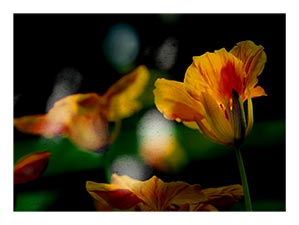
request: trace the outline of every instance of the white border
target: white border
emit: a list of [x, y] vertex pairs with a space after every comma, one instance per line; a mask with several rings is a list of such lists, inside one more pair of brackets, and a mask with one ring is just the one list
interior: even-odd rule
[[[297, 174], [298, 157], [294, 156], [299, 150], [297, 141], [298, 109], [298, 83], [296, 79], [299, 75], [298, 68], [298, 52], [297, 16], [296, 5], [277, 0], [267, 1], [254, 0], [248, 1], [201, 1], [197, 0], [191, 1], [166, 0], [136, 1], [129, 0], [121, 1], [110, 0], [106, 1], [80, 1], [76, 0], [70, 1], [55, 0], [49, 1], [12, 1], [1, 1], [0, 6], [1, 37], [0, 46], [1, 77], [0, 88], [1, 93], [0, 132], [0, 172], [1, 176], [0, 203], [1, 221], [5, 221], [5, 224], [28, 224], [32, 225], [36, 224], [51, 225], [63, 222], [85, 224], [89, 222], [105, 224], [113, 224], [121, 222], [123, 224], [151, 224], [156, 221], [160, 223], [173, 224], [239, 224], [245, 225], [250, 224], [294, 224], [298, 217], [296, 213], [298, 195]], [[50, 213], [21, 213], [12, 211], [12, 179], [11, 174], [13, 166], [12, 152], [13, 140], [12, 133], [13, 95], [13, 13], [169, 13], [287, 13], [287, 19], [287, 101], [287, 212], [245, 213], [170, 213], [134, 213], [83, 213], [60, 213], [55, 216]]]

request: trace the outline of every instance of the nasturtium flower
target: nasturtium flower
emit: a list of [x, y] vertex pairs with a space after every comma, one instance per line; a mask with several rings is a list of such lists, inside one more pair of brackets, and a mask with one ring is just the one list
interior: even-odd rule
[[145, 181], [136, 180], [126, 175], [120, 176], [114, 173], [111, 178], [111, 184], [91, 182], [93, 181], [87, 181], [86, 186], [87, 190], [96, 201], [97, 210], [118, 210], [141, 211], [217, 211], [217, 207], [229, 206], [243, 198], [242, 186], [238, 184], [223, 187], [202, 189], [198, 184], [191, 185], [185, 182], [180, 181], [172, 182], [164, 182], [156, 176], [154, 176]]
[[186, 71], [185, 75], [184, 82], [173, 81], [161, 78], [156, 80], [154, 93], [156, 106], [166, 119], [182, 122], [189, 127], [196, 128], [211, 140], [217, 143], [237, 147], [251, 131], [253, 124], [253, 113], [252, 98], [267, 95], [261, 86], [257, 86], [258, 80], [258, 76], [262, 73], [266, 60], [266, 55], [264, 49], [261, 45], [257, 46], [251, 41], [241, 41], [229, 51], [223, 48], [212, 53], [208, 52], [200, 56], [194, 56], [193, 61]]
[[41, 175], [45, 170], [48, 164], [49, 159], [51, 155], [52, 154], [48, 151], [45, 151], [41, 152], [35, 152], [25, 156], [22, 158], [15, 164], [14, 169], [14, 184], [19, 184], [28, 182], [36, 179], [41, 176]]
[[102, 95], [96, 93], [76, 94], [67, 96], [55, 102], [52, 108], [46, 114], [26, 116], [14, 119], [14, 124], [17, 129], [23, 132], [32, 134], [41, 135], [50, 138], [57, 136], [65, 136], [69, 138], [79, 147], [83, 149], [94, 150], [100, 150], [110, 144], [110, 139], [108, 123], [110, 121], [116, 122], [131, 115], [141, 109], [142, 103], [139, 98], [148, 82], [149, 78], [149, 72], [145, 66], [140, 66], [120, 79], [114, 84]]

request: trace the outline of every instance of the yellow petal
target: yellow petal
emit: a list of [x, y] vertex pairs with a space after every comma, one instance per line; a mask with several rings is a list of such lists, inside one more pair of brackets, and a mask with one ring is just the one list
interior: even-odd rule
[[18, 161], [14, 167], [14, 184], [26, 183], [27, 182], [37, 179], [42, 173], [45, 169], [48, 163], [51, 153], [47, 151], [43, 151], [45, 152], [38, 152], [27, 155]]
[[185, 91], [183, 83], [164, 79], [157, 79], [155, 83], [156, 89], [154, 90], [155, 102], [156, 106], [161, 113], [163, 113], [164, 117], [170, 120], [176, 120], [178, 119], [182, 121], [195, 121], [200, 120], [203, 118], [199, 111], [202, 109], [202, 105], [195, 100]]
[[116, 121], [120, 119], [128, 117], [142, 108], [142, 102], [138, 99], [143, 92], [149, 80], [150, 74], [146, 67], [142, 65], [138, 67], [130, 73], [126, 75], [110, 87], [103, 97], [105, 100], [107, 105], [107, 109], [106, 113], [109, 121]]
[[243, 67], [245, 71], [248, 75], [248, 86], [249, 88], [253, 88], [256, 84], [258, 82], [257, 78], [262, 72], [264, 68], [267, 59], [263, 46], [259, 45], [259, 46], [255, 45], [254, 42], [250, 41], [244, 41], [237, 43], [238, 44], [229, 51], [243, 62]]
[[[211, 129], [215, 134], [218, 140], [220, 140], [220, 143], [229, 145], [234, 143], [234, 132], [230, 119], [226, 117], [226, 115], [219, 106], [219, 105], [212, 96], [208, 93], [202, 93], [201, 101], [203, 104], [205, 110], [205, 114], [204, 116], [207, 122], [207, 123], [211, 128]], [[210, 137], [208, 133], [203, 133], [208, 137]], [[204, 130], [201, 131], [205, 132]]]
[[200, 129], [197, 123], [193, 121], [189, 122], [183, 122], [184, 125], [192, 129], [196, 129], [200, 130]]

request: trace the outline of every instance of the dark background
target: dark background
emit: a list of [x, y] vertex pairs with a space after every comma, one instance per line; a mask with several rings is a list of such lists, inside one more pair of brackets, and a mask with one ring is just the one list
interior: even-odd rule
[[[187, 67], [191, 64], [193, 56], [225, 47], [229, 51], [238, 41], [251, 40], [257, 44], [264, 46], [267, 57], [265, 68], [259, 79], [259, 83], [269, 96], [253, 99], [254, 108], [255, 124], [268, 122], [273, 125], [268, 130], [275, 130], [275, 121], [285, 121], [285, 30], [286, 14], [182, 14], [174, 16], [175, 21], [169, 22], [161, 19], [161, 15], [155, 14], [14, 14], [14, 117], [33, 114], [45, 113], [47, 100], [51, 94], [57, 74], [66, 67], [74, 68], [83, 75], [82, 84], [77, 92], [84, 93], [91, 92], [104, 93], [110, 85], [120, 78], [120, 73], [108, 61], [102, 51], [103, 42], [110, 27], [118, 23], [127, 23], [135, 29], [140, 41], [140, 48], [136, 61], [137, 65], [144, 64], [150, 69], [158, 70], [155, 60], [157, 50], [166, 38], [173, 37], [178, 41], [178, 49], [176, 63], [169, 71], [161, 71], [167, 73], [171, 79], [182, 81]], [[269, 199], [285, 202], [285, 131], [283, 127], [278, 140], [274, 145], [263, 143], [258, 147], [251, 149], [245, 145], [243, 152], [253, 199]], [[223, 185], [238, 181], [238, 172], [234, 155], [229, 154], [226, 158], [214, 159], [211, 167], [211, 161], [195, 159], [182, 171], [176, 175], [163, 173], [156, 171], [164, 180], [169, 180], [181, 178], [190, 183], [200, 180], [204, 186]], [[19, 189], [24, 192], [38, 190], [45, 187], [53, 188], [58, 185], [65, 191], [58, 203], [52, 205], [48, 210], [91, 210], [90, 201], [87, 195], [78, 195], [78, 190], [71, 191], [67, 188], [70, 182], [74, 184], [86, 181], [86, 173], [91, 180], [99, 172], [91, 171], [45, 178], [41, 183], [24, 185]], [[15, 143], [29, 137], [14, 130]], [[263, 210], [284, 210], [286, 205], [269, 208], [259, 206]], [[73, 196], [76, 192], [77, 198], [82, 204], [72, 204]], [[258, 137], [260, 133], [256, 132], [252, 137]], [[229, 178], [223, 174], [230, 174]]]

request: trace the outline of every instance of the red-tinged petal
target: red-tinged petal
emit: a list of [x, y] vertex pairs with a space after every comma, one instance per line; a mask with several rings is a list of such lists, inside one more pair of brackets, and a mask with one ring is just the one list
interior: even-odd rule
[[38, 135], [44, 135], [48, 137], [52, 137], [55, 135], [60, 135], [64, 133], [66, 128], [64, 125], [60, 124], [56, 124], [56, 126], [55, 127], [51, 125], [52, 122], [48, 120], [47, 116], [45, 115], [29, 115], [31, 116], [26, 116], [14, 119], [14, 126], [20, 131], [26, 133]]
[[150, 76], [149, 72], [146, 67], [142, 65], [138, 67], [128, 74], [123, 77], [110, 87], [103, 97], [106, 102], [106, 115], [109, 121], [116, 121], [130, 116], [134, 113], [138, 111], [142, 108], [142, 102], [140, 102], [139, 98], [142, 94], [149, 80]]
[[123, 188], [118, 185], [110, 184], [97, 183], [90, 181], [89, 180], [86, 184], [87, 191], [100, 203], [104, 201], [106, 201], [103, 203], [107, 204], [113, 208], [115, 208], [123, 210], [127, 210], [133, 207], [141, 201], [133, 192], [128, 189]]
[[243, 67], [245, 71], [248, 75], [248, 88], [253, 88], [256, 84], [258, 82], [257, 78], [262, 72], [264, 68], [267, 59], [263, 46], [259, 45], [259, 46], [255, 45], [254, 42], [250, 41], [244, 41], [237, 43], [237, 44], [230, 52], [238, 58], [243, 62]]
[[20, 160], [18, 161], [14, 167], [14, 184], [16, 184], [25, 183], [36, 179], [42, 174], [46, 167], [48, 163], [51, 153], [47, 151], [43, 151], [45, 152], [41, 152], [33, 153], [24, 157]]
[[211, 53], [208, 52], [200, 56], [193, 57], [193, 62], [188, 68], [186, 72], [184, 81], [185, 87], [189, 94], [195, 98], [195, 99], [200, 100], [201, 92], [213, 92], [215, 97], [221, 99], [226, 98], [231, 98], [231, 90], [234, 89], [240, 94], [243, 92], [243, 81], [246, 74], [242, 67], [242, 62], [238, 58], [227, 52], [224, 48]]
[[178, 119], [182, 121], [195, 121], [200, 120], [203, 118], [201, 114], [202, 107], [200, 103], [195, 100], [188, 94], [184, 88], [184, 84], [180, 82], [173, 81], [164, 79], [157, 79], [155, 83], [156, 88], [154, 91], [155, 98], [155, 102], [156, 106], [161, 113], [163, 113], [164, 117], [171, 120], [176, 120]]

